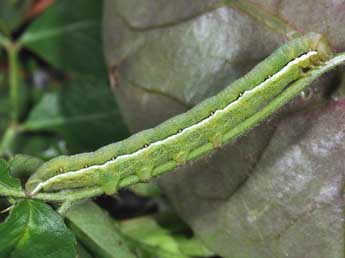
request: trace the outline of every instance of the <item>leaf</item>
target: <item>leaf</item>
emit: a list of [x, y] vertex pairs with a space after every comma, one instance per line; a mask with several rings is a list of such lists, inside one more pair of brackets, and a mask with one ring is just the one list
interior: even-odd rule
[[40, 158], [44, 160], [47, 160], [62, 154], [66, 153], [66, 149], [63, 142], [59, 138], [54, 135], [50, 134], [41, 134], [23, 133], [18, 135], [17, 135], [11, 149], [13, 153], [20, 153], [35, 156]]
[[111, 95], [107, 82], [87, 77], [83, 77], [71, 81], [59, 92], [53, 92], [45, 95], [38, 104], [31, 112], [27, 120], [23, 125], [24, 130], [34, 131], [49, 130], [59, 132], [64, 138], [71, 153], [93, 150], [97, 148], [123, 138], [129, 134], [119, 114], [116, 103]]
[[[230, 10], [223, 10], [227, 20], [222, 20], [222, 11], [206, 12], [213, 1], [193, 1], [193, 5], [181, 0], [167, 3], [163, 1], [156, 2], [152, 1], [138, 3], [132, 0], [120, 2], [105, 0], [104, 17], [104, 51], [107, 58], [108, 67], [118, 66], [121, 86], [115, 89], [120, 103], [127, 109], [133, 108], [136, 102], [140, 102], [141, 97], [146, 96], [150, 99], [142, 104], [143, 111], [148, 110], [153, 118], [165, 120], [167, 117], [166, 112], [171, 116], [175, 108], [187, 108], [220, 91], [225, 85], [242, 75], [271, 52], [274, 46], [278, 46], [279, 39], [272, 37], [272, 33], [266, 30], [247, 18]], [[138, 117], [132, 118], [135, 114], [127, 114], [133, 124], [137, 122], [143, 126], [151, 125], [151, 121], [137, 121]], [[256, 48], [250, 48], [248, 43], [237, 47], [237, 41], [246, 42], [256, 41]], [[142, 25], [138, 28], [133, 25], [149, 23], [148, 29], [143, 31]], [[155, 8], [162, 10], [162, 14], [153, 15]], [[252, 31], [253, 33], [238, 33], [239, 25], [243, 31]], [[158, 30], [149, 30], [150, 26], [155, 27], [163, 26]], [[162, 108], [160, 100], [164, 103], [170, 108]], [[112, 35], [124, 35], [116, 38]], [[237, 55], [243, 53], [240, 60]], [[163, 16], [164, 11], [170, 15]], [[206, 26], [201, 29], [202, 23]]]
[[[312, 132], [308, 138], [310, 142], [298, 145], [314, 121], [310, 120], [297, 132], [290, 113], [284, 123], [284, 128], [275, 139], [275, 148], [271, 149], [271, 138], [282, 114], [277, 115], [232, 144], [223, 148], [204, 160], [160, 178], [160, 184], [175, 208], [206, 246], [225, 257], [257, 258], [280, 257], [304, 257], [323, 258], [344, 257], [344, 230], [339, 227], [343, 224], [343, 207], [338, 206], [340, 195], [335, 174], [343, 175], [343, 170], [339, 168], [344, 156], [343, 146], [333, 139], [342, 139], [342, 129], [336, 122], [336, 117], [342, 117], [341, 112], [336, 113], [332, 122], [323, 115], [323, 129], [313, 138], [317, 145], [312, 144]], [[108, 67], [119, 70], [118, 86], [114, 91], [129, 127], [134, 132], [149, 128], [185, 110], [206, 98], [213, 95], [247, 72], [253, 66], [268, 55], [290, 35], [272, 23], [268, 28], [259, 16], [267, 9], [275, 19], [277, 19], [299, 31], [326, 32], [334, 49], [343, 49], [345, 42], [342, 31], [344, 20], [342, 3], [337, 2], [325, 6], [323, 1], [304, 1], [303, 6], [293, 4], [289, 1], [281, 1], [278, 5], [273, 1], [255, 1], [258, 11], [243, 12], [233, 8], [221, 8], [200, 14], [198, 1], [183, 7], [183, 1], [164, 2], [152, 1], [117, 1], [105, 0], [104, 45]], [[325, 93], [338, 86], [330, 77], [322, 77], [315, 86], [310, 99], [297, 98], [284, 111], [317, 109], [325, 99]], [[338, 193], [338, 197], [329, 203], [329, 208], [312, 209], [314, 216], [296, 216], [290, 213], [291, 207], [298, 204], [293, 210], [306, 211], [306, 207], [315, 196], [320, 196], [316, 189], [323, 184]], [[323, 148], [327, 143], [337, 148], [336, 157], [328, 156], [329, 162], [320, 162], [316, 156], [311, 161], [302, 156], [289, 159], [289, 148], [294, 146], [310, 155], [308, 150]], [[316, 170], [306, 178], [313, 178], [315, 188], [305, 185], [304, 194], [300, 198], [293, 191], [299, 184], [299, 175], [304, 178], [306, 171], [300, 171], [294, 161]], [[267, 192], [271, 187], [292, 189], [288, 195], [278, 199], [280, 191]], [[291, 147], [283, 144], [292, 132], [299, 135], [290, 137]], [[325, 178], [323, 183], [321, 179], [321, 169]], [[241, 0], [237, 4], [253, 2]], [[210, 5], [216, 1], [202, 1]], [[317, 110], [315, 116], [321, 116], [321, 111]], [[323, 19], [312, 19], [312, 17], [323, 17]], [[260, 163], [264, 154], [265, 162]], [[317, 128], [322, 125], [320, 120]], [[156, 9], [162, 10], [157, 14]]]
[[84, 246], [98, 257], [107, 258], [133, 258], [135, 257], [128, 248], [126, 243], [118, 229], [108, 214], [91, 201], [89, 201], [81, 204], [74, 205], [66, 215], [70, 226], [76, 235], [79, 241], [82, 242]]
[[15, 29], [17, 29], [24, 19], [24, 16], [27, 11], [30, 7], [33, 1], [31, 0], [24, 0], [26, 1], [18, 0], [1, 0], [0, 3], [0, 32], [2, 32], [6, 34], [6, 35], [10, 35]]
[[78, 253], [78, 258], [95, 258], [91, 256], [88, 252], [82, 245], [78, 243], [77, 247]]
[[9, 258], [76, 258], [76, 242], [74, 236], [64, 224], [62, 218], [48, 206], [42, 202], [30, 200], [24, 200], [17, 203], [4, 223], [0, 224], [0, 257]]
[[[198, 197], [198, 193], [192, 190], [198, 182], [193, 182], [187, 179], [188, 175], [178, 180], [190, 183], [188, 190], [185, 186], [176, 184], [171, 187], [165, 186], [169, 193], [178, 192], [181, 197], [177, 196], [172, 199], [177, 208], [188, 206], [189, 210], [183, 208], [182, 216], [197, 230], [204, 241], [218, 249], [221, 255], [228, 257], [235, 255], [245, 257], [282, 257], [285, 251], [289, 253], [289, 257], [315, 257], [319, 258], [330, 257], [344, 257], [343, 247], [344, 231], [342, 223], [344, 217], [343, 194], [344, 180], [343, 159], [345, 148], [343, 143], [345, 139], [344, 122], [345, 101], [337, 101], [321, 109], [297, 114], [283, 121], [277, 130], [252, 173], [251, 177], [232, 195], [228, 199], [213, 201], [209, 199]], [[198, 208], [201, 214], [207, 214], [212, 206], [213, 213], [208, 218], [196, 219], [197, 214], [192, 211]], [[182, 207], [180, 198], [186, 195], [190, 196], [188, 200], [184, 200]], [[201, 200], [197, 205], [194, 200]], [[223, 218], [220, 223], [216, 218]]]
[[64, 119], [60, 113], [59, 106], [59, 92], [48, 92], [42, 97], [40, 101], [33, 109], [30, 113], [29, 117], [23, 126], [27, 130], [33, 130], [31, 131], [40, 130], [44, 130], [58, 126], [64, 123]]
[[32, 23], [23, 34], [21, 40], [22, 44], [30, 49], [56, 67], [66, 71], [69, 71], [80, 74], [87, 74], [97, 76], [104, 75], [105, 71], [104, 60], [101, 47], [102, 46], [100, 28], [102, 9], [102, 1], [96, 0], [87, 1], [81, 0], [76, 0], [72, 2], [68, 0], [58, 0]]
[[43, 164], [43, 160], [40, 159], [35, 157], [23, 154], [16, 154], [11, 160], [9, 165], [11, 172], [12, 175], [16, 177], [28, 177], [34, 172]]
[[19, 180], [13, 177], [12, 176], [8, 167], [8, 165], [6, 161], [0, 159], [0, 188], [8, 188], [21, 191], [22, 189], [21, 185]]
[[188, 238], [182, 234], [176, 234], [176, 232], [171, 231], [158, 224], [158, 221], [154, 218], [150, 216], [145, 217], [137, 218], [121, 222], [120, 226], [123, 233], [131, 244], [132, 249], [137, 251], [135, 252], [141, 256], [139, 257], [149, 257], [172, 258], [185, 258], [198, 256], [199, 257], [207, 257], [213, 254], [205, 248], [196, 238]]

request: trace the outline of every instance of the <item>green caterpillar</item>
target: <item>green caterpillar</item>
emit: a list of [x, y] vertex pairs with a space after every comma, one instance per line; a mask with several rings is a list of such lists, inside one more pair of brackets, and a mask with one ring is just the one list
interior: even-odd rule
[[265, 119], [280, 107], [287, 103], [291, 98], [279, 102], [273, 111], [268, 114], [261, 112], [288, 89], [291, 83], [303, 77], [305, 73], [319, 63], [329, 59], [331, 52], [327, 40], [319, 34], [310, 33], [302, 37], [295, 39], [280, 47], [270, 56], [260, 63], [247, 74], [234, 82], [218, 94], [205, 100], [187, 112], [176, 116], [166, 121], [154, 128], [142, 131], [120, 142], [103, 147], [94, 152], [68, 156], [61, 156], [44, 163], [28, 181], [26, 186], [31, 195], [41, 191], [55, 191], [74, 188], [81, 188], [93, 186], [100, 186], [108, 194], [116, 192], [118, 188], [135, 182], [144, 181], [161, 174], [202, 156], [230, 142], [246, 132]]

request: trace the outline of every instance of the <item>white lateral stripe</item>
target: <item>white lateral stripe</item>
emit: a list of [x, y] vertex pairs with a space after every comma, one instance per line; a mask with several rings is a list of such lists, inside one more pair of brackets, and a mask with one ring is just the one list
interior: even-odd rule
[[70, 174], [77, 175], [81, 174], [89, 170], [96, 169], [102, 169], [107, 167], [107, 166], [116, 162], [119, 160], [124, 159], [138, 155], [142, 152], [160, 144], [165, 143], [177, 137], [185, 132], [196, 129], [209, 121], [216, 116], [224, 112], [228, 111], [232, 106], [237, 104], [240, 100], [248, 94], [261, 88], [262, 88], [271, 81], [285, 73], [290, 67], [306, 60], [312, 56], [316, 55], [318, 53], [315, 51], [310, 51], [305, 54], [291, 61], [286, 65], [279, 71], [252, 89], [244, 92], [239, 98], [234, 101], [230, 103], [222, 109], [216, 110], [213, 114], [197, 123], [191, 126], [184, 129], [176, 134], [170, 136], [162, 140], [155, 142], [151, 144], [147, 147], [142, 148], [132, 153], [119, 156], [115, 160], [110, 160], [100, 165], [93, 165], [88, 167], [73, 171], [68, 172], [54, 176], [44, 182], [39, 183], [33, 191], [32, 194], [39, 192], [44, 186], [49, 185], [49, 183], [55, 180], [60, 178], [62, 179], [69, 176]]

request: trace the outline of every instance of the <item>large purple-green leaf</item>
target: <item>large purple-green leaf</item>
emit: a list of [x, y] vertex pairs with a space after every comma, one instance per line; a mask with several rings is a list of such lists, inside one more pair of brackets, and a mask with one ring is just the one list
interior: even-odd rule
[[[286, 118], [277, 129], [269, 144], [266, 148], [251, 175], [234, 193], [226, 198], [211, 199], [210, 195], [202, 196], [201, 192], [207, 187], [200, 186], [200, 180], [191, 180], [196, 178], [197, 172], [184, 173], [179, 175], [172, 174], [165, 178], [165, 188], [183, 217], [187, 220], [206, 242], [226, 257], [256, 257], [260, 258], [271, 257], [292, 257], [297, 258], [304, 257], [312, 258], [344, 257], [344, 231], [343, 227], [344, 205], [343, 189], [345, 176], [344, 172], [345, 164], [344, 156], [345, 150], [345, 101], [339, 101], [319, 110], [306, 112]], [[214, 185], [214, 180], [209, 176], [209, 184]], [[223, 177], [224, 184], [230, 181]]]
[[[344, 174], [344, 115], [344, 103], [335, 101], [325, 108], [321, 108], [329, 98], [330, 90], [338, 86], [335, 74], [322, 77], [305, 98], [298, 97], [280, 113], [231, 145], [219, 150], [208, 158], [163, 177], [161, 181], [164, 189], [179, 213], [209, 248], [225, 257], [256, 258], [291, 257], [324, 258], [345, 257], [344, 242], [343, 212], [341, 190]], [[106, 58], [114, 81], [113, 89], [130, 129], [134, 132], [153, 126], [178, 113], [183, 112], [203, 99], [214, 94], [242, 75], [291, 36], [289, 27], [301, 32], [312, 31], [326, 33], [334, 50], [344, 49], [345, 43], [343, 3], [323, 0], [298, 2], [294, 1], [255, 1], [255, 5], [249, 5], [251, 9], [222, 8], [214, 9], [212, 4], [220, 1], [192, 1], [187, 6], [185, 1], [158, 1], [153, 6], [152, 1], [116, 0], [105, 0], [104, 34]], [[324, 156], [315, 150], [324, 150]], [[247, 5], [249, 1], [236, 1]], [[267, 10], [269, 17], [262, 16]], [[269, 23], [278, 19], [280, 23]], [[304, 113], [293, 114], [308, 109]]]

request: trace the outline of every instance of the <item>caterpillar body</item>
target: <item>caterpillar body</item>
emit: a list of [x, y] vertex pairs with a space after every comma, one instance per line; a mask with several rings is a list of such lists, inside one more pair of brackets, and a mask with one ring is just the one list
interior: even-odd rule
[[99, 186], [108, 194], [116, 192], [118, 188], [129, 184], [147, 180], [182, 165], [191, 160], [198, 158], [227, 143], [232, 141], [252, 128], [288, 101], [280, 101], [272, 112], [259, 116], [260, 112], [271, 103], [287, 89], [291, 83], [303, 77], [306, 70], [311, 69], [319, 63], [328, 59], [331, 53], [327, 40], [319, 34], [311, 33], [293, 40], [278, 48], [275, 52], [253, 68], [249, 73], [234, 82], [218, 94], [205, 100], [185, 113], [176, 116], [166, 121], [154, 128], [142, 131], [120, 142], [103, 147], [94, 152], [79, 154], [71, 156], [61, 156], [44, 163], [28, 181], [26, 187], [28, 191], [34, 194], [40, 191], [55, 191], [74, 188], [81, 188], [93, 186]]

